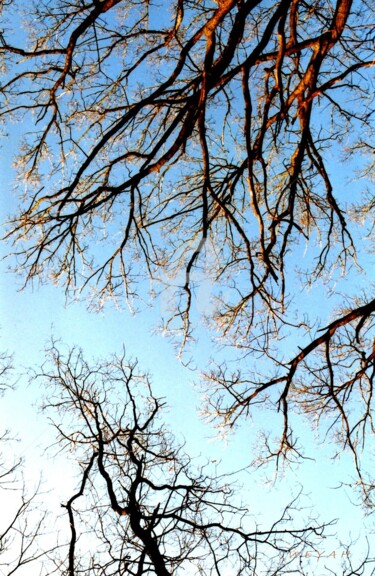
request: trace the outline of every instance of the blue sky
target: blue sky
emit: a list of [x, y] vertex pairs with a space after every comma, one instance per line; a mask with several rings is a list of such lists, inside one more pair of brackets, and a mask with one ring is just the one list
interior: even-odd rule
[[[263, 425], [273, 428], [280, 415], [262, 410], [257, 411], [253, 420], [242, 423], [238, 430], [223, 440], [215, 438], [215, 430], [204, 424], [198, 415], [201, 399], [197, 386], [200, 372], [191, 370], [178, 360], [174, 346], [158, 329], [161, 314], [165, 311], [166, 300], [149, 301], [135, 316], [126, 308], [119, 309], [109, 302], [99, 313], [89, 312], [84, 301], [67, 303], [60, 287], [48, 284], [29, 286], [20, 292], [22, 280], [7, 271], [8, 260], [1, 263], [0, 304], [0, 334], [3, 348], [14, 355], [16, 390], [7, 393], [1, 404], [2, 427], [9, 427], [21, 441], [15, 444], [15, 451], [26, 459], [26, 474], [31, 474], [36, 482], [41, 472], [52, 493], [47, 497], [57, 511], [74, 484], [75, 464], [65, 454], [53, 461], [50, 452], [43, 451], [53, 442], [53, 432], [46, 416], [38, 411], [44, 391], [28, 383], [27, 370], [39, 367], [44, 360], [44, 349], [52, 336], [68, 345], [82, 347], [87, 358], [102, 357], [121, 351], [123, 344], [129, 357], [138, 357], [141, 370], [150, 372], [156, 396], [165, 396], [169, 407], [165, 418], [178, 438], [185, 438], [187, 449], [196, 456], [202, 455], [213, 461], [213, 469], [230, 471], [243, 468], [253, 460], [259, 432]], [[311, 459], [286, 471], [284, 476], [274, 479], [274, 465], [240, 474], [244, 486], [242, 494], [259, 521], [268, 524], [277, 517], [281, 505], [285, 503], [303, 487], [305, 495], [303, 503], [326, 521], [338, 518], [337, 527], [331, 527], [332, 534], [337, 530], [338, 538], [328, 542], [324, 551], [329, 558], [312, 566], [313, 573], [323, 576], [327, 573], [323, 561], [336, 569], [340, 554], [335, 558], [332, 553], [338, 545], [338, 539], [345, 541], [361, 536], [357, 549], [364, 549], [366, 526], [360, 507], [355, 505], [353, 493], [347, 488], [336, 489], [340, 482], [351, 482], [351, 459], [346, 455], [335, 461], [330, 461], [331, 447], [329, 443], [318, 444], [306, 421], [298, 417], [300, 436]], [[11, 167], [13, 154], [26, 127], [21, 123], [9, 125], [0, 160], [1, 196], [1, 214], [13, 213], [16, 205], [15, 174]], [[317, 302], [322, 323], [327, 323], [336, 294], [329, 300], [325, 297], [324, 287], [320, 284], [307, 291], [299, 291], [301, 300], [295, 307], [301, 315], [306, 312], [316, 313]], [[197, 342], [192, 344], [187, 353], [198, 368], [205, 368], [210, 356], [220, 357], [231, 354], [220, 350], [210, 339], [202, 322], [198, 321]], [[333, 154], [331, 161], [332, 175], [343, 196], [353, 197], [358, 185], [347, 181], [353, 167], [347, 164], [344, 172]], [[210, 305], [210, 285], [201, 274], [195, 318]], [[366, 287], [369, 277], [356, 272], [354, 277], [340, 278], [340, 291], [343, 284], [350, 294]], [[292, 356], [300, 342], [289, 341], [286, 356]], [[301, 243], [296, 261], [303, 259], [304, 247]], [[368, 255], [364, 249], [359, 258], [367, 265]], [[2, 243], [2, 255], [7, 255], [11, 247]]]
[[[35, 483], [41, 473], [51, 493], [46, 499], [58, 514], [60, 503], [65, 500], [74, 484], [75, 464], [65, 454], [53, 461], [50, 451], [43, 451], [53, 440], [54, 434], [44, 414], [39, 413], [38, 407], [43, 391], [28, 383], [26, 372], [29, 367], [38, 367], [44, 360], [43, 350], [52, 335], [66, 344], [82, 346], [87, 358], [104, 357], [121, 350], [123, 343], [130, 357], [138, 357], [141, 369], [150, 372], [156, 395], [166, 396], [169, 408], [165, 418], [178, 438], [185, 437], [188, 451], [197, 456], [202, 453], [208, 459], [222, 461], [217, 471], [239, 469], [251, 462], [256, 444], [256, 436], [261, 426], [274, 420], [275, 413], [258, 411], [253, 422], [243, 423], [239, 430], [224, 440], [214, 439], [215, 431], [202, 423], [197, 414], [200, 401], [199, 394], [192, 385], [199, 380], [198, 374], [184, 367], [177, 359], [172, 344], [154, 329], [159, 317], [159, 305], [144, 310], [133, 316], [126, 310], [119, 310], [109, 305], [99, 314], [87, 312], [84, 303], [76, 302], [67, 305], [61, 289], [47, 284], [17, 292], [19, 282], [13, 275], [5, 272], [3, 263], [1, 290], [1, 332], [3, 347], [13, 353], [18, 382], [16, 392], [8, 392], [2, 403], [2, 427], [9, 427], [21, 440], [15, 448], [26, 459], [26, 472], [33, 475]], [[338, 519], [337, 526], [330, 529], [331, 534], [337, 531], [342, 542], [363, 535], [358, 549], [364, 547], [366, 530], [360, 508], [351, 503], [354, 494], [348, 489], [336, 489], [341, 480], [350, 480], [351, 462], [347, 456], [336, 462], [329, 461], [326, 445], [317, 446], [306, 422], [302, 422], [300, 429], [307, 454], [316, 459], [286, 471], [285, 476], [274, 479], [274, 466], [240, 475], [244, 488], [241, 494], [260, 524], [267, 525], [277, 516], [281, 505], [297, 494], [301, 485], [306, 496], [301, 502], [324, 520]], [[334, 537], [324, 551], [329, 558], [310, 558], [311, 564], [317, 561], [321, 576], [326, 574], [323, 563], [336, 568], [339, 557], [333, 558], [333, 550], [341, 550]], [[203, 351], [199, 342], [193, 352], [203, 365], [213, 350], [206, 347]], [[208, 339], [203, 336], [202, 340], [207, 343]]]

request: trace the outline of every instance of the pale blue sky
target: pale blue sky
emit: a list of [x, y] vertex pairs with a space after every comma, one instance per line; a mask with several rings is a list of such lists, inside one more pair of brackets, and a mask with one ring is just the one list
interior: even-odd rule
[[[199, 379], [197, 374], [186, 368], [177, 360], [171, 343], [160, 334], [153, 333], [159, 317], [158, 304], [133, 316], [126, 310], [120, 311], [109, 305], [101, 314], [88, 313], [83, 303], [76, 302], [66, 306], [64, 296], [59, 288], [44, 285], [33, 290], [29, 287], [20, 292], [16, 290], [18, 282], [12, 274], [5, 273], [3, 264], [1, 288], [1, 332], [3, 347], [13, 353], [16, 372], [20, 374], [16, 391], [8, 393], [2, 403], [2, 424], [9, 427], [22, 440], [15, 448], [26, 458], [26, 473], [32, 473], [36, 481], [41, 472], [53, 494], [47, 497], [58, 514], [61, 501], [65, 500], [74, 481], [69, 475], [75, 471], [74, 463], [67, 461], [65, 456], [53, 462], [49, 454], [42, 451], [52, 440], [51, 430], [45, 416], [38, 412], [38, 402], [42, 392], [33, 385], [28, 387], [25, 371], [28, 367], [38, 367], [43, 360], [43, 350], [51, 335], [67, 344], [81, 346], [87, 357], [107, 356], [114, 352], [120, 352], [124, 343], [129, 356], [138, 357], [141, 369], [150, 372], [156, 395], [166, 396], [169, 408], [166, 417], [178, 438], [185, 437], [188, 450], [196, 455], [202, 453], [211, 459], [224, 461], [219, 471], [237, 469], [247, 465], [253, 458], [252, 447], [255, 442], [259, 426], [275, 421], [276, 414], [259, 410], [254, 423], [244, 423], [236, 434], [228, 437], [227, 441], [213, 441], [214, 431], [199, 420], [196, 410], [199, 405], [199, 396], [192, 386]], [[308, 496], [302, 501], [324, 520], [339, 519], [337, 527], [331, 529], [330, 533], [338, 532], [340, 539], [346, 541], [366, 532], [360, 508], [349, 503], [353, 496], [349, 489], [334, 490], [341, 480], [350, 481], [351, 463], [348, 456], [337, 462], [330, 461], [324, 445], [317, 448], [313, 441], [313, 436], [305, 421], [299, 429], [308, 454], [316, 458], [287, 471], [285, 477], [273, 483], [273, 464], [267, 470], [241, 474], [244, 485], [243, 497], [260, 523], [266, 525], [273, 520], [292, 495], [296, 495], [301, 484]], [[340, 557], [333, 558], [332, 553], [338, 541], [327, 541], [328, 566], [335, 567]], [[198, 345], [193, 351], [203, 363], [213, 350], [202, 350]], [[318, 562], [319, 576], [329, 574], [322, 568], [323, 558], [309, 561]]]

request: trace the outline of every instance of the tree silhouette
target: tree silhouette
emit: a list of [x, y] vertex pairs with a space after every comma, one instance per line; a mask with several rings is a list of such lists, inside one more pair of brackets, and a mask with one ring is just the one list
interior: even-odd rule
[[[11, 441], [10, 431], [1, 430], [0, 441], [0, 499], [1, 511], [0, 534], [0, 573], [7, 576], [24, 573], [25, 567], [31, 570], [36, 564], [39, 575], [52, 574], [47, 567], [46, 559], [49, 553], [58, 548], [55, 544], [56, 540], [52, 546], [46, 546], [42, 536], [46, 534], [46, 521], [47, 512], [40, 510], [37, 505], [38, 499], [38, 488], [32, 489], [22, 476], [22, 460], [14, 457], [11, 461], [7, 449]], [[10, 372], [12, 368], [12, 358], [6, 353], [0, 353], [0, 394], [11, 387], [10, 382]]]
[[231, 574], [264, 574], [305, 573], [301, 557], [308, 552], [317, 554], [319, 544], [325, 536], [325, 527], [312, 520], [298, 528], [296, 519], [297, 501], [290, 503], [268, 529], [259, 527], [257, 521], [239, 501], [234, 473], [227, 476], [213, 475], [210, 462], [197, 467], [159, 419], [165, 403], [153, 395], [148, 377], [139, 372], [136, 361], [128, 362], [124, 355], [89, 365], [78, 348], [63, 352], [53, 344], [49, 351], [49, 360], [37, 377], [47, 391], [45, 406], [54, 422], [58, 436], [58, 450], [68, 450], [79, 464], [79, 488], [63, 505], [69, 518], [70, 534], [67, 573], [72, 576], [78, 573], [103, 574], [154, 574], [161, 576], [186, 573], [208, 575]]
[[[369, 71], [374, 63], [374, 7], [366, 1], [281, 0], [276, 3], [257, 0], [177, 0], [173, 4], [114, 0], [28, 1], [24, 17], [33, 19], [32, 33], [25, 39], [12, 33], [23, 8], [17, 3], [2, 3], [4, 20], [1, 44], [4, 70], [1, 119], [25, 123], [27, 133], [19, 149], [18, 166], [27, 186], [20, 209], [10, 222], [6, 237], [15, 243], [16, 268], [29, 280], [48, 276], [72, 293], [89, 287], [92, 304], [100, 307], [108, 296], [131, 301], [141, 292], [138, 281], [147, 276], [160, 291], [183, 269], [184, 279], [176, 289], [174, 309], [166, 320], [166, 329], [180, 334], [183, 346], [193, 331], [194, 272], [208, 260], [215, 309], [208, 314], [216, 334], [246, 357], [240, 369], [233, 373], [223, 363], [207, 372], [208, 416], [230, 427], [253, 410], [253, 404], [264, 403], [283, 413], [279, 444], [267, 443], [266, 455], [288, 460], [299, 455], [290, 414], [305, 413], [324, 433], [335, 437], [339, 451], [350, 450], [365, 504], [372, 507], [374, 480], [360, 462], [366, 436], [373, 434], [374, 316], [375, 302], [371, 295], [344, 291], [330, 318], [320, 319], [319, 310], [311, 320], [301, 316], [300, 287], [325, 281], [328, 295], [350, 270], [354, 271], [362, 233], [370, 231], [374, 200], [366, 190], [373, 161], [373, 86]], [[362, 171], [362, 197], [354, 189], [351, 200], [339, 186], [330, 158], [341, 153]], [[288, 356], [281, 343], [287, 337], [302, 345]], [[308, 253], [301, 278], [295, 272], [305, 245]]]

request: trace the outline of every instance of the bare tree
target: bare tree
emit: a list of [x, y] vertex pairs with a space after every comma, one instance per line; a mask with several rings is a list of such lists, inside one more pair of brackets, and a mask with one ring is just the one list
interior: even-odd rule
[[[366, 443], [370, 443], [374, 432], [373, 409], [373, 386], [375, 373], [374, 324], [373, 316], [375, 300], [349, 312], [319, 331], [320, 335], [300, 350], [297, 355], [288, 362], [280, 363], [274, 373], [263, 376], [253, 370], [229, 370], [225, 363], [204, 374], [209, 385], [210, 395], [207, 399], [206, 414], [209, 419], [219, 419], [232, 428], [241, 416], [249, 414], [253, 406], [260, 403], [271, 403], [283, 415], [279, 442], [275, 445], [266, 438], [265, 459], [275, 457], [277, 461], [290, 461], [299, 457], [301, 453], [290, 422], [294, 414], [306, 414], [314, 425], [319, 427], [325, 436], [334, 438], [336, 448], [335, 457], [345, 450], [349, 450], [353, 457], [357, 478], [356, 484], [361, 491], [365, 504], [372, 508], [375, 482], [370, 466], [361, 466], [361, 454]], [[224, 397], [223, 388], [227, 393]]]
[[64, 503], [70, 528], [69, 554], [66, 560], [67, 572], [70, 576], [80, 573], [101, 574], [154, 574], [161, 576], [183, 574], [219, 575], [304, 573], [301, 557], [308, 551], [316, 554], [326, 527], [312, 520], [298, 529], [296, 517], [296, 502], [292, 502], [268, 529], [258, 527], [258, 522], [239, 501], [234, 474], [220, 477], [210, 463], [197, 467], [160, 421], [160, 416], [164, 403], [153, 395], [148, 377], [138, 371], [137, 362], [127, 362], [124, 356], [89, 365], [77, 349], [68, 350], [64, 355], [54, 344], [49, 351], [49, 361], [37, 377], [48, 392], [45, 406], [54, 422], [58, 435], [58, 449], [68, 450], [79, 464], [79, 481], [77, 491]]
[[[2, 504], [2, 523], [0, 531], [0, 566], [1, 574], [8, 576], [20, 572], [26, 567], [31, 570], [34, 566], [39, 574], [52, 574], [51, 565], [48, 569], [47, 556], [52, 550], [44, 547], [41, 543], [45, 528], [46, 513], [40, 513], [40, 509], [36, 507], [37, 491], [31, 492], [26, 490], [26, 486], [23, 478], [17, 478], [20, 466], [16, 464], [10, 467], [6, 463], [0, 462], [0, 492]], [[16, 502], [9, 514], [9, 501]], [[1, 436], [0, 443], [4, 442], [7, 437]], [[19, 497], [14, 498], [15, 491]], [[9, 499], [9, 492], [13, 497]], [[6, 518], [10, 518], [4, 525]]]
[[[230, 426], [241, 416], [248, 414], [255, 402], [266, 402], [284, 415], [279, 446], [268, 445], [268, 455], [288, 458], [297, 454], [290, 415], [293, 409], [304, 413], [337, 438], [339, 449], [350, 449], [366, 503], [371, 507], [374, 481], [361, 467], [360, 456], [367, 430], [372, 435], [374, 308], [373, 294], [346, 294], [330, 319], [302, 319], [295, 267], [303, 246], [307, 246], [305, 285], [324, 278], [330, 290], [356, 263], [358, 237], [369, 230], [375, 203], [369, 194], [353, 205], [337, 185], [328, 155], [343, 153], [361, 168], [365, 193], [373, 150], [373, 85], [369, 72], [374, 63], [374, 6], [365, 0], [282, 0], [275, 2], [256, 0], [177, 0], [172, 3], [126, 1], [27, 1], [24, 18], [34, 23], [28, 38], [13, 33], [23, 9], [17, 2], [3, 4], [4, 22], [0, 49], [4, 62], [1, 119], [25, 123], [27, 129], [17, 162], [28, 187], [20, 210], [11, 220], [7, 237], [14, 241], [18, 268], [29, 280], [47, 275], [73, 292], [89, 286], [94, 304], [101, 305], [107, 296], [132, 299], [140, 289], [133, 281], [148, 275], [161, 291], [182, 268], [185, 276], [176, 289], [176, 305], [165, 327], [181, 333], [183, 345], [192, 332], [194, 276], [209, 252], [209, 273], [218, 308], [209, 316], [226, 343], [231, 343], [246, 356], [243, 369], [231, 375], [223, 364], [208, 374], [208, 412]], [[302, 349], [286, 358], [280, 343], [290, 332]], [[327, 327], [316, 334], [316, 320]]]
[[[43, 536], [46, 532], [45, 522], [46, 518], [46, 512], [41, 512], [38, 502], [38, 493], [39, 487], [32, 489], [30, 484], [25, 480], [22, 474], [22, 460], [13, 456], [13, 460], [10, 460], [8, 447], [11, 442], [9, 431], [4, 431], [0, 437], [0, 505], [1, 509], [0, 530], [0, 573], [5, 576], [21, 573], [25, 569], [29, 570], [36, 567], [37, 573], [41, 575], [52, 574], [51, 567], [47, 568], [47, 555], [55, 546], [48, 548], [43, 541]], [[12, 358], [4, 352], [0, 359], [0, 371], [1, 377], [0, 390], [10, 387], [9, 380], [9, 374], [12, 364]]]
[[9, 373], [12, 369], [12, 357], [8, 353], [4, 352], [0, 354], [0, 396], [8, 389], [12, 387], [12, 386], [9, 380]]

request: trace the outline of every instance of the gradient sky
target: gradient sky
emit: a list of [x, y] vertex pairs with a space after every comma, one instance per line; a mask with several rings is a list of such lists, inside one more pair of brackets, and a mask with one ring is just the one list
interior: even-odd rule
[[[151, 373], [155, 396], [165, 396], [169, 407], [165, 417], [178, 439], [185, 438], [187, 450], [195, 456], [203, 455], [212, 461], [218, 472], [245, 468], [254, 458], [253, 448], [258, 431], [264, 424], [272, 426], [277, 416], [274, 412], [258, 411], [253, 422], [244, 422], [237, 432], [224, 440], [215, 439], [215, 430], [203, 424], [197, 413], [201, 402], [195, 383], [199, 382], [199, 373], [186, 367], [178, 360], [172, 343], [157, 330], [166, 302], [154, 301], [133, 316], [126, 308], [121, 310], [109, 303], [100, 313], [88, 312], [84, 302], [72, 302], [67, 305], [61, 288], [49, 284], [30, 286], [21, 291], [22, 280], [7, 271], [8, 261], [2, 261], [0, 272], [0, 332], [2, 349], [14, 354], [16, 390], [7, 392], [1, 404], [0, 420], [2, 428], [10, 428], [20, 442], [14, 444], [15, 453], [25, 457], [25, 477], [31, 477], [36, 481], [42, 473], [46, 487], [52, 491], [45, 499], [56, 513], [61, 513], [60, 503], [65, 501], [74, 485], [75, 464], [65, 454], [54, 460], [46, 449], [53, 442], [54, 433], [45, 415], [39, 411], [43, 391], [28, 383], [27, 370], [40, 366], [44, 360], [44, 349], [52, 336], [68, 345], [81, 346], [87, 359], [121, 353], [123, 344], [129, 357], [138, 357], [141, 370]], [[318, 576], [329, 574], [324, 564], [334, 569], [340, 565], [340, 540], [348, 542], [359, 537], [358, 545], [352, 547], [353, 557], [365, 549], [366, 522], [352, 492], [347, 488], [336, 489], [340, 482], [351, 482], [351, 460], [347, 455], [334, 462], [329, 459], [330, 445], [317, 444], [307, 422], [301, 420], [299, 431], [307, 453], [312, 459], [286, 471], [285, 476], [273, 482], [273, 463], [268, 468], [240, 474], [244, 487], [242, 495], [261, 525], [270, 524], [278, 515], [280, 508], [303, 486], [304, 494], [303, 504], [325, 521], [337, 518], [339, 523], [329, 531], [337, 534], [323, 550], [329, 559], [310, 559], [312, 572]], [[13, 156], [25, 127], [19, 124], [9, 126], [0, 160], [1, 213], [4, 217], [14, 211], [17, 204], [15, 192], [15, 174], [11, 167]], [[198, 340], [188, 351], [197, 366], [204, 369], [211, 355], [221, 355], [211, 342], [202, 323], [197, 332]], [[332, 304], [323, 298], [320, 286], [301, 294], [301, 307], [306, 311], [318, 301], [323, 321], [327, 320]], [[349, 277], [344, 281], [350, 291], [366, 285], [366, 278], [356, 274], [354, 280]], [[202, 287], [199, 297], [200, 306], [210, 306], [209, 286], [202, 280]], [[343, 189], [347, 186], [343, 172], [337, 170], [334, 175], [337, 185]], [[11, 501], [0, 492], [0, 505], [3, 510]], [[8, 255], [10, 246], [2, 243], [1, 256]], [[332, 156], [331, 164], [334, 171], [337, 159]], [[364, 262], [368, 256], [365, 250], [361, 256]], [[354, 183], [349, 194], [356, 193]]]

